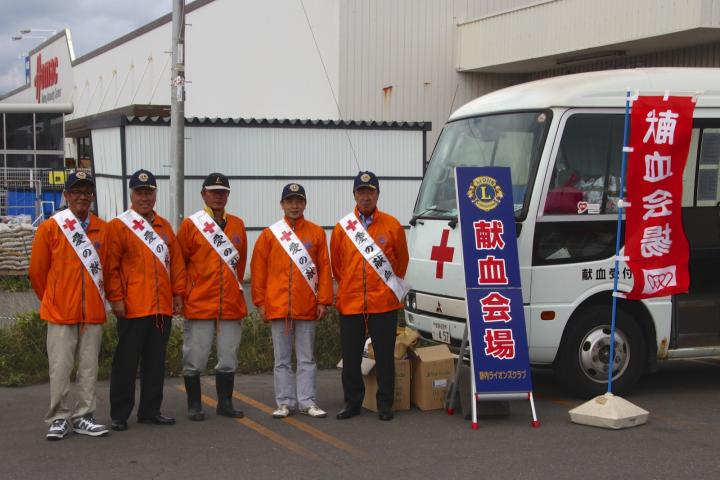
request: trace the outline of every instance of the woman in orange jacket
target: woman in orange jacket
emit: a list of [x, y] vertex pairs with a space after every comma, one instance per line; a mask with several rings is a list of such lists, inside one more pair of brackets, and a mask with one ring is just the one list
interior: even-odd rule
[[[296, 410], [316, 418], [328, 416], [316, 403], [314, 345], [316, 321], [323, 317], [333, 298], [331, 274], [325, 233], [321, 227], [305, 219], [303, 215], [306, 205], [305, 189], [295, 182], [284, 186], [280, 204], [284, 212], [284, 218], [264, 230], [255, 244], [251, 264], [252, 299], [263, 318], [271, 323], [274, 352], [274, 378], [277, 409], [272, 413], [273, 418], [284, 418]], [[293, 336], [297, 363], [297, 379], [293, 373], [291, 362]]]
[[[98, 366], [98, 358], [102, 335], [102, 325], [106, 320], [103, 269], [107, 264], [106, 223], [89, 212], [95, 192], [95, 181], [90, 174], [79, 172], [70, 174], [65, 185], [64, 197], [69, 207], [42, 223], [36, 233], [32, 248], [29, 270], [30, 283], [41, 302], [40, 318], [48, 323], [47, 340], [51, 397], [49, 410], [45, 420], [50, 425], [46, 438], [51, 441], [65, 438], [72, 429], [77, 433], [93, 436], [108, 435], [108, 429], [95, 421], [96, 396], [95, 392]], [[69, 404], [70, 376], [76, 359], [78, 363], [77, 375], [77, 403], [73, 409]]]
[[154, 208], [157, 197], [157, 185], [154, 175], [144, 169], [133, 174], [129, 181], [131, 208], [109, 223], [110, 250], [107, 286], [107, 295], [117, 319], [118, 342], [113, 358], [110, 387], [112, 429], [122, 432], [128, 428], [127, 421], [135, 403], [135, 384], [139, 363], [141, 392], [137, 415], [139, 422], [160, 425], [174, 425], [174, 418], [162, 415], [160, 411], [163, 396], [165, 353], [172, 325], [172, 315], [181, 313], [186, 280], [184, 261], [170, 223], [155, 213]]
[[409, 259], [405, 235], [402, 225], [394, 217], [378, 210], [379, 184], [378, 178], [371, 172], [359, 172], [355, 178], [353, 190], [356, 206], [353, 213], [348, 215], [335, 226], [330, 241], [333, 274], [338, 284], [336, 307], [340, 313], [341, 339], [343, 362], [342, 378], [345, 406], [335, 417], [340, 420], [359, 415], [365, 392], [360, 368], [366, 333], [370, 335], [375, 355], [378, 384], [377, 401], [379, 418], [384, 421], [393, 419], [392, 407], [394, 396], [394, 347], [397, 324], [397, 310], [401, 308], [405, 285], [403, 280]]
[[233, 418], [243, 418], [243, 412], [234, 408], [232, 403], [238, 348], [241, 340], [242, 326], [241, 321], [248, 313], [241, 285], [245, 271], [247, 244], [245, 227], [242, 219], [225, 211], [230, 192], [230, 186], [227, 177], [219, 173], [210, 173], [203, 182], [201, 193], [205, 208], [184, 220], [178, 233], [178, 241], [186, 263], [188, 278], [184, 309], [183, 373], [187, 395], [188, 417], [195, 421], [204, 420], [201, 398], [200, 374], [205, 371], [213, 340], [216, 336], [218, 362], [215, 368], [216, 391], [218, 398], [216, 413]]

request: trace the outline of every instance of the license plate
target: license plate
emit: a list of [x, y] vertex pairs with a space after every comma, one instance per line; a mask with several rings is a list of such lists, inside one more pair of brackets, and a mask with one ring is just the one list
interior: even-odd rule
[[444, 343], [449, 344], [451, 343], [450, 333], [449, 329], [449, 325], [445, 323], [433, 322], [432, 327], [432, 336], [433, 340]]

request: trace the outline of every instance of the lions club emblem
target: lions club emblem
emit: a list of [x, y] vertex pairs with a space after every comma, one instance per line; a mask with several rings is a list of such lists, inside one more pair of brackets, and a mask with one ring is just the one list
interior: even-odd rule
[[295, 184], [291, 184], [289, 187], [290, 191], [295, 192], [299, 191], [299, 185]]
[[147, 182], [149, 178], [147, 174], [143, 172], [138, 175], [138, 179], [142, 182]]
[[370, 177], [371, 178], [369, 174], [365, 173], [366, 174], [361, 175], [360, 179], [361, 181], [366, 183], [370, 181]]
[[494, 178], [486, 176], [479, 176], [472, 181], [467, 191], [466, 195], [476, 207], [486, 212], [491, 210], [498, 206], [503, 197], [503, 192], [500, 186]]

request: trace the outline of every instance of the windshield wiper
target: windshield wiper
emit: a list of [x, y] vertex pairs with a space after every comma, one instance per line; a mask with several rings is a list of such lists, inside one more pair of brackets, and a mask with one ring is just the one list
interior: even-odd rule
[[423, 217], [432, 212], [439, 213], [449, 213], [450, 210], [439, 208], [436, 206], [432, 206], [427, 208], [421, 212], [413, 216], [409, 222], [410, 225], [414, 227], [416, 224], [418, 219]]

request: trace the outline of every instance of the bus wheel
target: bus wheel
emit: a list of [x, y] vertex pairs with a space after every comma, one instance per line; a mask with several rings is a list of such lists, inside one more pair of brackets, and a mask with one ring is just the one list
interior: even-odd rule
[[[582, 398], [590, 398], [605, 393], [607, 389], [610, 349], [610, 336], [611, 308], [607, 306], [591, 306], [576, 313], [567, 326], [568, 330], [558, 352], [558, 359], [555, 370], [564, 387], [569, 393]], [[646, 351], [645, 340], [641, 329], [628, 313], [618, 308], [616, 319], [613, 376], [613, 393], [621, 394], [630, 390], [638, 380], [644, 370]]]

